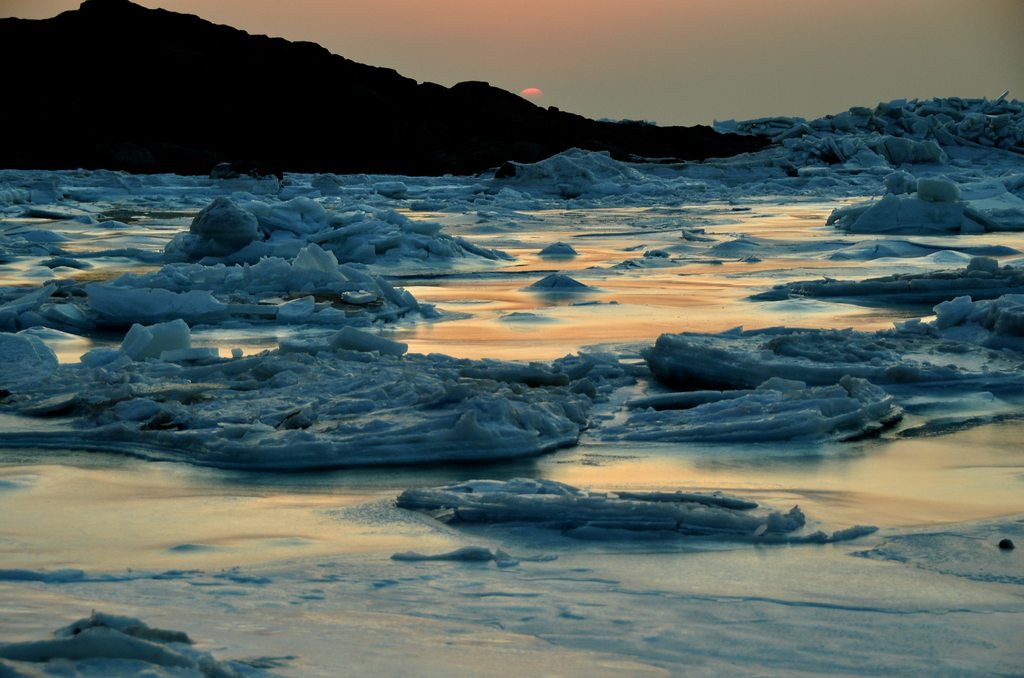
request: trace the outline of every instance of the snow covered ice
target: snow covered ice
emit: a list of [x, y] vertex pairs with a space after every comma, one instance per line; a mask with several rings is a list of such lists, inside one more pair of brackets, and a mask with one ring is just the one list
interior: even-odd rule
[[[701, 162], [621, 161], [604, 152], [570, 150], [538, 163], [515, 163], [472, 177], [306, 175], [197, 177], [109, 172], [0, 170], [0, 595], [0, 674], [171, 675], [503, 674], [638, 675], [746, 673], [1008, 675], [1021, 665], [1021, 553], [997, 548], [1004, 537], [1020, 543], [1024, 368], [1024, 104], [1005, 98], [894, 101], [813, 120], [780, 117], [718, 125], [775, 140], [759, 153]], [[77, 617], [81, 633], [51, 635]]]

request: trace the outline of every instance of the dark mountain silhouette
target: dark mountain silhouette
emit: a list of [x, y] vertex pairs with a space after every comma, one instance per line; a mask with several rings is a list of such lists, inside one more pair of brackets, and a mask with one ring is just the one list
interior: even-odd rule
[[534, 162], [571, 147], [609, 151], [617, 158], [641, 157], [696, 159], [756, 150], [764, 140], [716, 133], [708, 127], [658, 127], [646, 124], [599, 122], [551, 108], [543, 109], [512, 93], [478, 82], [464, 82], [449, 88], [407, 79], [393, 70], [363, 65], [333, 54], [315, 44], [254, 35], [193, 16], [145, 8], [124, 0], [86, 0], [79, 9], [45, 20], [0, 19], [0, 61], [4, 66], [6, 96], [0, 114], [4, 137], [0, 145], [0, 168], [105, 168], [144, 172], [206, 173], [220, 161], [236, 161], [290, 171], [354, 173], [471, 174], [507, 161]]

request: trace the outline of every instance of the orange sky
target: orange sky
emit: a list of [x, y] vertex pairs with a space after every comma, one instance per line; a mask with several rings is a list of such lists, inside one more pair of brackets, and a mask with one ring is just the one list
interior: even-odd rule
[[[1024, 0], [861, 0], [846, 3], [815, 0], [430, 0], [164, 0], [141, 0], [140, 4], [192, 13], [253, 32], [314, 41], [357, 61], [395, 68], [409, 77], [450, 85], [462, 80], [484, 80], [513, 91], [535, 86], [545, 91], [544, 103], [594, 117], [649, 119], [665, 124], [691, 124], [719, 119], [788, 114], [813, 116], [899, 97], [996, 96], [1008, 88], [1017, 99], [1024, 96]], [[44, 17], [78, 5], [76, 0], [0, 0], [0, 16]]]

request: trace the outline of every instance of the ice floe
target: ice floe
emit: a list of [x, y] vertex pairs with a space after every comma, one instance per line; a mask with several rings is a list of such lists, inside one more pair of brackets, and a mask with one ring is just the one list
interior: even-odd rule
[[221, 467], [286, 470], [323, 467], [410, 464], [462, 460], [494, 460], [530, 456], [575, 443], [587, 420], [600, 384], [606, 391], [616, 379], [629, 379], [611, 363], [580, 356], [553, 366], [460, 360], [438, 355], [405, 355], [406, 345], [346, 327], [323, 342], [284, 341], [280, 350], [248, 357], [225, 359], [189, 349], [188, 330], [180, 320], [163, 325], [132, 327], [118, 352], [102, 348], [85, 355], [81, 363], [53, 367], [32, 339], [0, 334], [3, 340], [47, 367], [34, 370], [30, 388], [27, 377], [12, 380], [1, 409], [29, 416], [66, 415], [61, 424], [43, 429], [13, 426], [0, 433], [0, 444], [64, 447], [73, 439], [76, 446]]
[[158, 676], [205, 676], [211, 678], [230, 678], [234, 676], [267, 676], [272, 675], [238, 662], [217, 660], [210, 653], [194, 648], [192, 640], [183, 632], [154, 628], [132, 617], [94, 612], [89, 616], [57, 630], [52, 639], [0, 644], [0, 667], [5, 675], [20, 676], [47, 675], [100, 676], [135, 675]]
[[[1008, 295], [996, 300], [947, 302], [950, 306], [935, 308], [945, 319], [941, 326], [915, 321], [899, 324], [895, 329], [876, 332], [782, 328], [743, 331], [739, 329], [717, 334], [684, 333], [663, 335], [643, 353], [655, 378], [666, 385], [683, 390], [711, 389], [716, 390], [751, 389], [775, 377], [802, 381], [811, 386], [830, 386], [849, 376], [867, 380], [875, 384], [914, 387], [941, 384], [947, 387], [1013, 389], [1021, 387], [1024, 354], [984, 348], [990, 341], [1000, 345], [1020, 334], [1018, 295]], [[948, 329], [955, 321], [964, 323], [964, 328], [955, 332]]]
[[785, 283], [751, 297], [755, 300], [778, 300], [798, 297], [839, 298], [845, 301], [867, 303], [873, 305], [927, 304], [932, 305], [961, 296], [968, 295], [977, 300], [1024, 293], [1024, 269], [1010, 266], [1000, 266], [995, 259], [984, 257], [971, 258], [966, 268], [893, 275], [856, 281], [848, 281], [829, 279]]
[[396, 500], [400, 508], [425, 511], [449, 524], [527, 525], [563, 531], [571, 536], [617, 538], [629, 533], [659, 532], [769, 543], [824, 543], [856, 538], [876, 531], [874, 527], [858, 526], [827, 535], [823, 532], [797, 534], [807, 524], [804, 514], [795, 506], [787, 512], [757, 510], [757, 503], [719, 493], [665, 492], [617, 492], [585, 490], [552, 480], [519, 478], [508, 481], [474, 480], [436, 487], [406, 489]]
[[751, 390], [687, 392], [674, 399], [670, 396], [638, 401], [633, 405], [647, 408], [631, 414], [625, 423], [602, 430], [605, 437], [629, 440], [666, 441], [737, 442], [759, 443], [792, 440], [851, 439], [875, 432], [901, 418], [901, 410], [884, 390], [862, 379], [844, 376], [835, 385], [809, 387], [803, 382], [774, 378]]

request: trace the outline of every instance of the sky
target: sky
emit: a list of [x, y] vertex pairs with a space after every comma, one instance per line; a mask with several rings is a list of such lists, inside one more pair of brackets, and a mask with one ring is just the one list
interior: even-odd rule
[[[318, 42], [333, 52], [364, 63], [393, 68], [413, 79], [451, 85], [464, 80], [482, 80], [514, 92], [538, 87], [531, 100], [595, 118], [650, 120], [662, 124], [710, 124], [713, 120], [781, 115], [817, 116], [898, 98], [929, 98], [934, 96], [995, 97], [1009, 89], [1011, 97], [1024, 99], [1024, 0], [858, 0], [852, 3], [823, 0], [400, 0], [153, 0], [140, 0], [138, 4], [194, 14], [257, 33]], [[0, 16], [43, 18], [78, 6], [76, 0], [0, 0]]]

